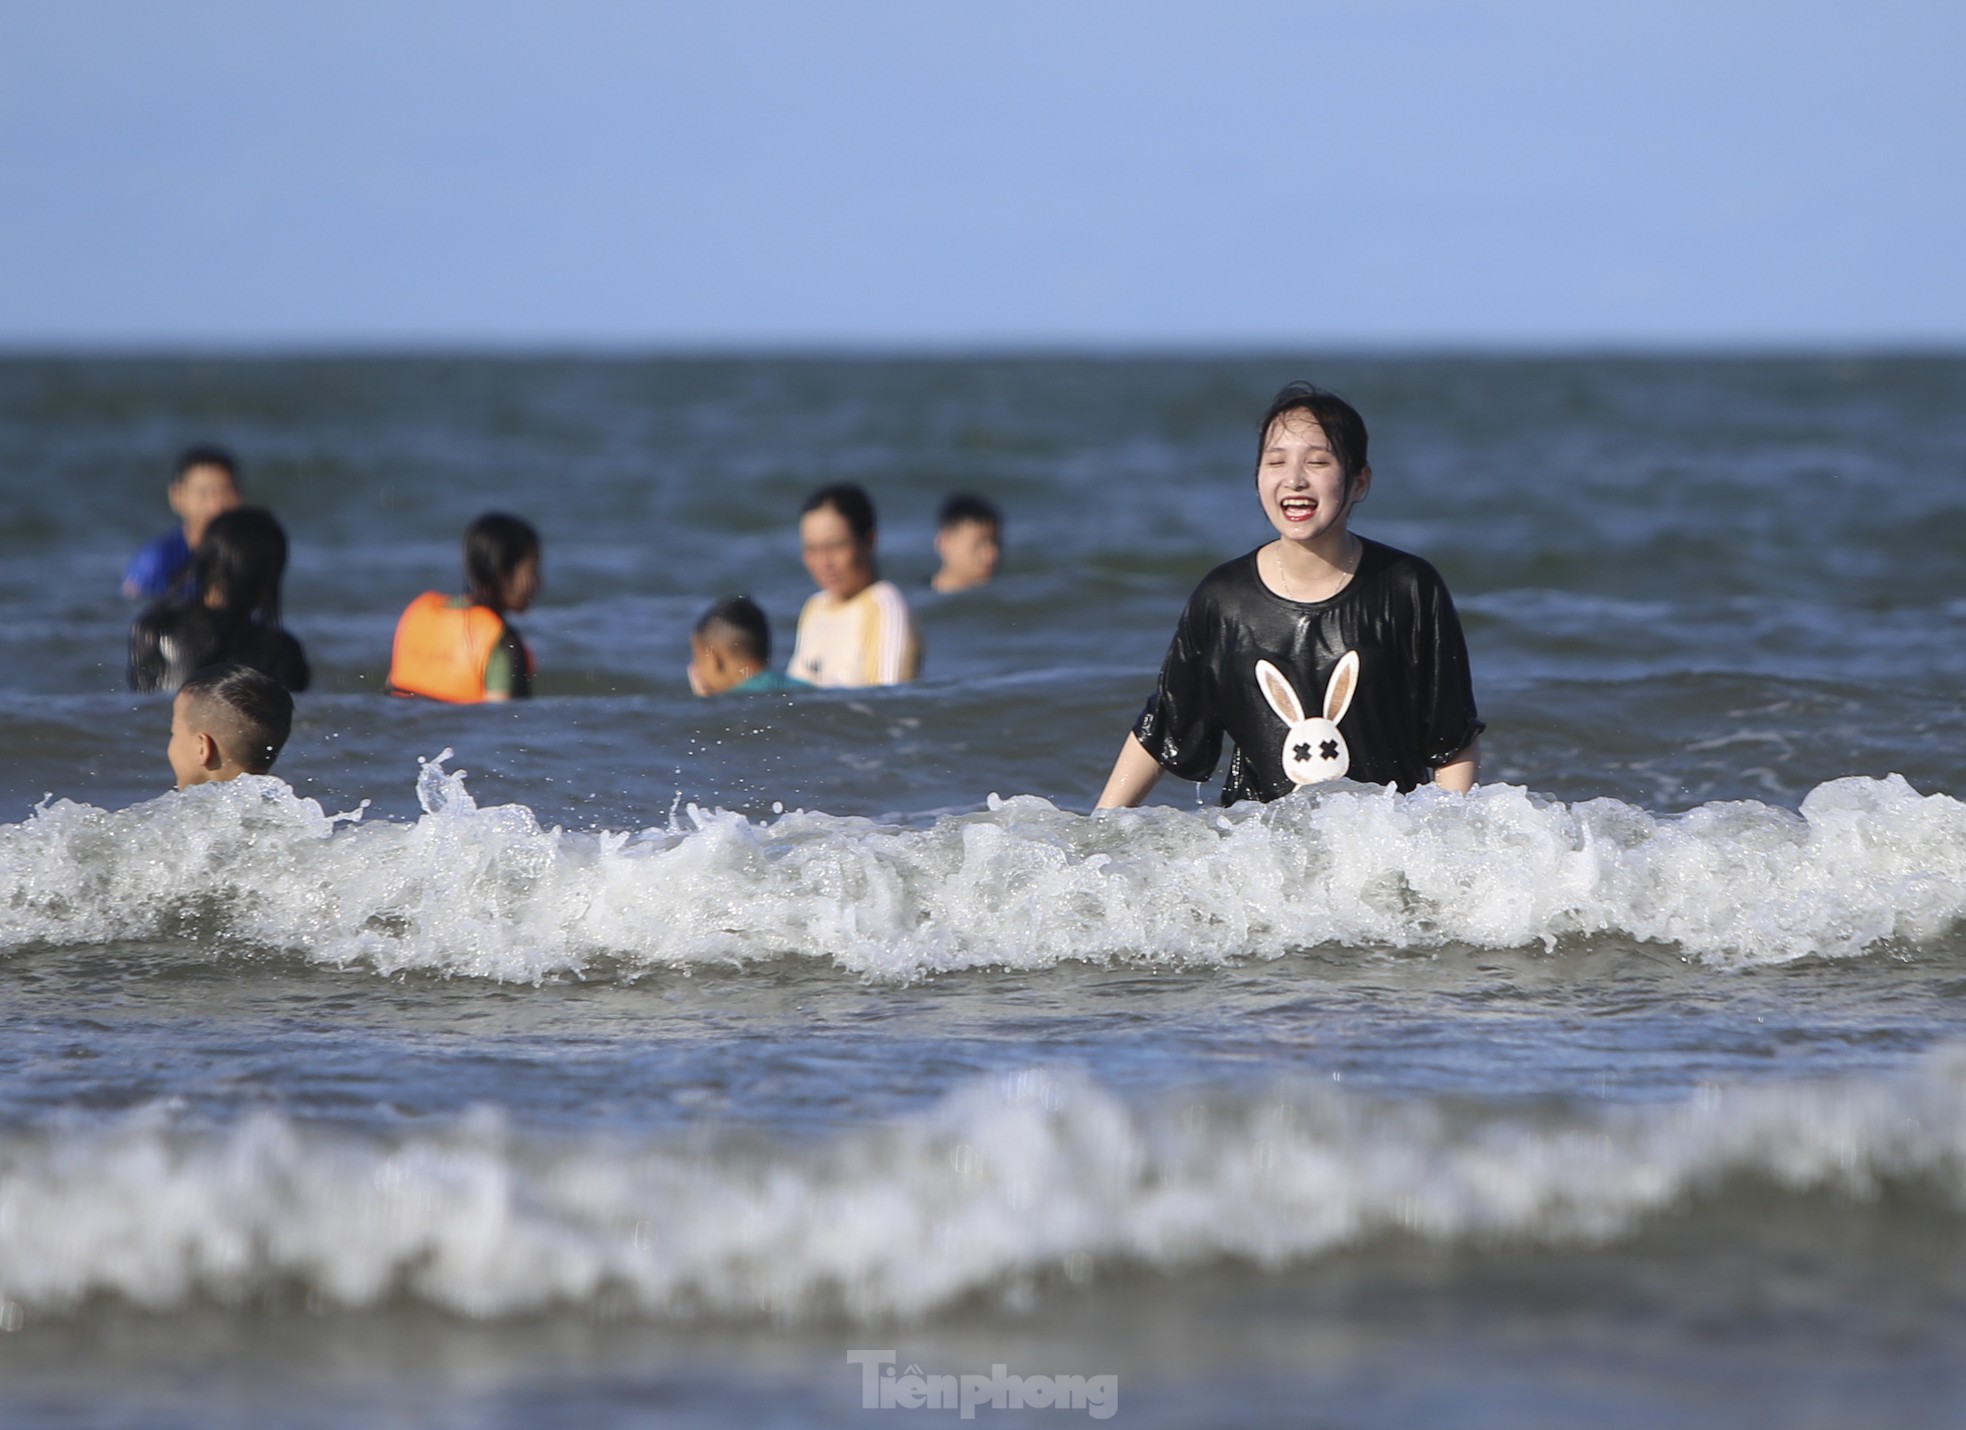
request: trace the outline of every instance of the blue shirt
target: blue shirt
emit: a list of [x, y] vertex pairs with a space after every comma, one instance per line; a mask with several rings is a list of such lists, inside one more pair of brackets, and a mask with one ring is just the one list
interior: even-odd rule
[[143, 546], [130, 561], [123, 579], [123, 594], [130, 599], [153, 599], [167, 594], [192, 560], [192, 553], [180, 529], [174, 529]]

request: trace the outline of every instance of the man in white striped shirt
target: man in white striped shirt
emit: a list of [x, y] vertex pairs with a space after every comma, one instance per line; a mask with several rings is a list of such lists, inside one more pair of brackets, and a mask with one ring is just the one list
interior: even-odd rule
[[905, 599], [892, 583], [879, 578], [874, 558], [876, 523], [872, 502], [858, 485], [843, 482], [819, 489], [802, 506], [799, 527], [803, 561], [819, 590], [805, 602], [799, 619], [794, 650], [787, 673], [818, 686], [851, 687], [898, 684], [916, 678], [920, 661], [919, 644]]

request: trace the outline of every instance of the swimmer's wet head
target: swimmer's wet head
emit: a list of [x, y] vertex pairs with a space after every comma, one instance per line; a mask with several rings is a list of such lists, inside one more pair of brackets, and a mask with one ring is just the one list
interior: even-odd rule
[[717, 695], [753, 679], [765, 671], [769, 662], [771, 642], [769, 623], [762, 609], [746, 595], [715, 602], [698, 620], [690, 638], [692, 659], [689, 670], [691, 688], [697, 695]]
[[186, 681], [175, 697], [167, 756], [179, 789], [198, 784], [230, 780], [242, 774], [268, 774], [289, 736], [294, 709], [291, 695], [280, 681], [258, 670], [239, 664], [219, 664], [201, 668]]
[[198, 445], [187, 449], [180, 456], [168, 488], [167, 497], [172, 511], [181, 519], [185, 544], [196, 551], [212, 521], [221, 514], [239, 507], [242, 503], [237, 461], [228, 449], [214, 445]]
[[542, 542], [535, 528], [523, 519], [503, 512], [489, 512], [472, 521], [463, 538], [463, 556], [467, 593], [474, 602], [498, 612], [524, 613], [537, 597], [543, 585]]
[[934, 547], [941, 564], [930, 583], [936, 591], [948, 593], [987, 584], [996, 574], [1002, 551], [1002, 518], [996, 507], [981, 497], [963, 492], [948, 497], [939, 511]]

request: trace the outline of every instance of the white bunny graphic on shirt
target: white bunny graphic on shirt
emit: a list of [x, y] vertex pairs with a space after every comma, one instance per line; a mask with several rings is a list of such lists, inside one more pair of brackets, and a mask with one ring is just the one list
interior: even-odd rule
[[1283, 737], [1282, 770], [1297, 788], [1340, 778], [1350, 769], [1349, 748], [1337, 725], [1349, 708], [1356, 689], [1360, 662], [1357, 650], [1348, 650], [1339, 660], [1326, 687], [1321, 717], [1306, 717], [1301, 700], [1281, 670], [1267, 660], [1258, 661], [1255, 672], [1260, 690], [1271, 709], [1289, 727]]

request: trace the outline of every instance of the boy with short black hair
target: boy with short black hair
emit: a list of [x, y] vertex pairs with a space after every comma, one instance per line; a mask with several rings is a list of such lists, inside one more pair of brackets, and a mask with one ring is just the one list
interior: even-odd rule
[[691, 637], [692, 659], [689, 668], [690, 687], [699, 697], [731, 691], [742, 693], [811, 688], [807, 681], [768, 670], [771, 631], [764, 613], [749, 597], [739, 596], [716, 602], [699, 618]]
[[167, 754], [179, 788], [234, 779], [243, 774], [268, 774], [291, 732], [293, 700], [283, 683], [251, 667], [231, 663], [202, 667], [184, 683], [174, 700], [171, 733]]
[[180, 455], [167, 491], [168, 502], [183, 524], [145, 545], [127, 565], [121, 593], [128, 599], [155, 599], [170, 593], [184, 574], [212, 519], [242, 505], [237, 461], [226, 448], [202, 443], [188, 448]]
[[936, 592], [949, 593], [987, 584], [994, 576], [1001, 555], [1002, 519], [998, 509], [984, 498], [960, 492], [946, 499], [939, 512], [934, 547], [942, 565], [929, 582]]

